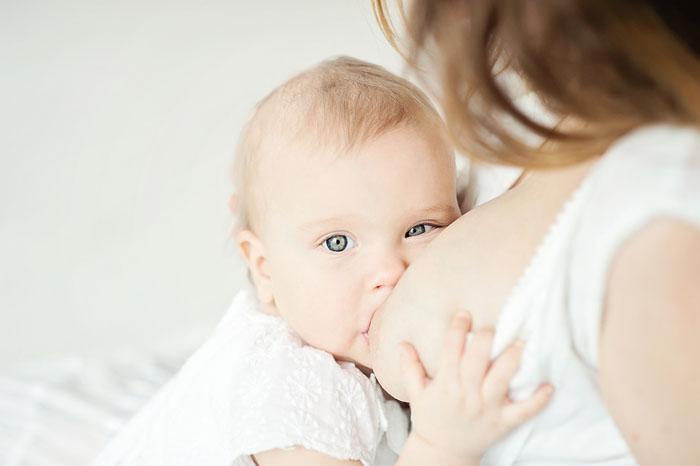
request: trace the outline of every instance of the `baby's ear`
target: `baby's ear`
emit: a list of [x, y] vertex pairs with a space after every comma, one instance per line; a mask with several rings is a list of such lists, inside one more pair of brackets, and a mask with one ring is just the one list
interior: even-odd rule
[[228, 206], [231, 213], [231, 214], [236, 215], [238, 214], [238, 206], [239, 208], [238, 196], [234, 193], [229, 197]]
[[257, 236], [250, 230], [242, 230], [237, 235], [237, 240], [240, 251], [245, 261], [257, 291], [258, 297], [261, 303], [267, 307], [272, 307], [274, 300], [272, 289], [272, 279], [268, 271], [268, 266], [265, 248], [263, 244]]

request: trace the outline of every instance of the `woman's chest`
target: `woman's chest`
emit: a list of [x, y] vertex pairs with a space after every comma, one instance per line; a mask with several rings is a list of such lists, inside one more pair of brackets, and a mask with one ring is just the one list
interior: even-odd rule
[[[450, 302], [445, 304], [455, 309], [469, 311], [472, 315], [474, 328], [495, 326], [502, 310], [533, 261], [543, 248], [550, 247], [550, 238], [543, 242], [557, 213], [542, 210], [530, 212], [505, 203], [503, 205], [493, 204], [494, 214], [487, 210], [484, 215], [475, 216], [453, 230], [445, 232], [432, 252], [441, 259], [440, 283], [441, 295], [449, 298]], [[496, 207], [501, 214], [496, 215]]]

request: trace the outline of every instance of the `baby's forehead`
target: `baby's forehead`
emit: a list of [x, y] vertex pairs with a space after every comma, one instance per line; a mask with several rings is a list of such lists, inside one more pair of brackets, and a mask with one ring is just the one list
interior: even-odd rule
[[[359, 152], [355, 149], [375, 137], [402, 125], [424, 126], [434, 132], [444, 131], [442, 120], [425, 94], [410, 82], [376, 65], [348, 57], [339, 57], [322, 62], [283, 83], [260, 102], [241, 134], [234, 169], [234, 177], [242, 207], [240, 219], [243, 226], [258, 214], [251, 208], [260, 184], [256, 178], [268, 177], [282, 169], [286, 170], [286, 175], [304, 176], [303, 169], [306, 163], [323, 163]], [[303, 155], [295, 161], [294, 155]]]
[[323, 215], [340, 214], [346, 206], [346, 212], [356, 213], [362, 210], [357, 208], [387, 201], [386, 197], [392, 197], [395, 204], [402, 205], [399, 201], [405, 197], [410, 197], [415, 201], [440, 197], [446, 199], [455, 194], [455, 166], [453, 154], [449, 149], [436, 143], [435, 137], [409, 127], [402, 127], [349, 149], [340, 145], [285, 142], [277, 145], [275, 152], [266, 153], [256, 172], [257, 208], [264, 209], [280, 206], [286, 210], [292, 200], [305, 203], [305, 215], [313, 213], [311, 209], [320, 204]]
[[255, 172], [258, 177], [275, 173], [287, 176], [305, 176], [313, 167], [315, 172], [320, 166], [326, 174], [344, 171], [343, 161], [361, 160], [365, 165], [379, 165], [387, 162], [382, 151], [376, 149], [376, 143], [391, 134], [393, 143], [415, 144], [418, 140], [431, 149], [424, 152], [424, 159], [427, 163], [444, 165], [454, 171], [455, 167], [455, 157], [451, 148], [445, 141], [442, 134], [430, 128], [426, 128], [416, 124], [403, 124], [363, 140], [356, 140], [351, 143], [340, 138], [322, 137], [312, 132], [305, 134], [297, 131], [289, 133], [279, 132], [267, 139], [265, 149], [258, 152], [258, 162]]

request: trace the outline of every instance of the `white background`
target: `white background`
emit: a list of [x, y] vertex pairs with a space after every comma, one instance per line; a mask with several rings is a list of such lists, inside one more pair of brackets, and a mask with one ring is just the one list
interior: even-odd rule
[[288, 76], [330, 55], [347, 54], [379, 63], [394, 71], [401, 71], [400, 61], [376, 27], [369, 0], [167, 1], [137, 0], [0, 0], [0, 365], [70, 354], [101, 355], [124, 347], [146, 351], [213, 327], [245, 280], [238, 254], [227, 236], [232, 222], [225, 203], [231, 190], [229, 174], [238, 133], [253, 104]]

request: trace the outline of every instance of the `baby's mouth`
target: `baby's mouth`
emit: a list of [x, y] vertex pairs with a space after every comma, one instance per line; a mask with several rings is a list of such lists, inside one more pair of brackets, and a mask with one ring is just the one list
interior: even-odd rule
[[369, 346], [370, 342], [370, 332], [372, 328], [372, 324], [374, 320], [374, 316], [375, 316], [378, 310], [379, 309], [375, 309], [370, 316], [369, 320], [361, 333], [361, 334], [365, 341]]
[[368, 327], [363, 335], [366, 339], [367, 343], [371, 346], [371, 342], [376, 339], [376, 335], [379, 330], [381, 318], [380, 319], [381, 313], [381, 306], [373, 314], [370, 320]]

